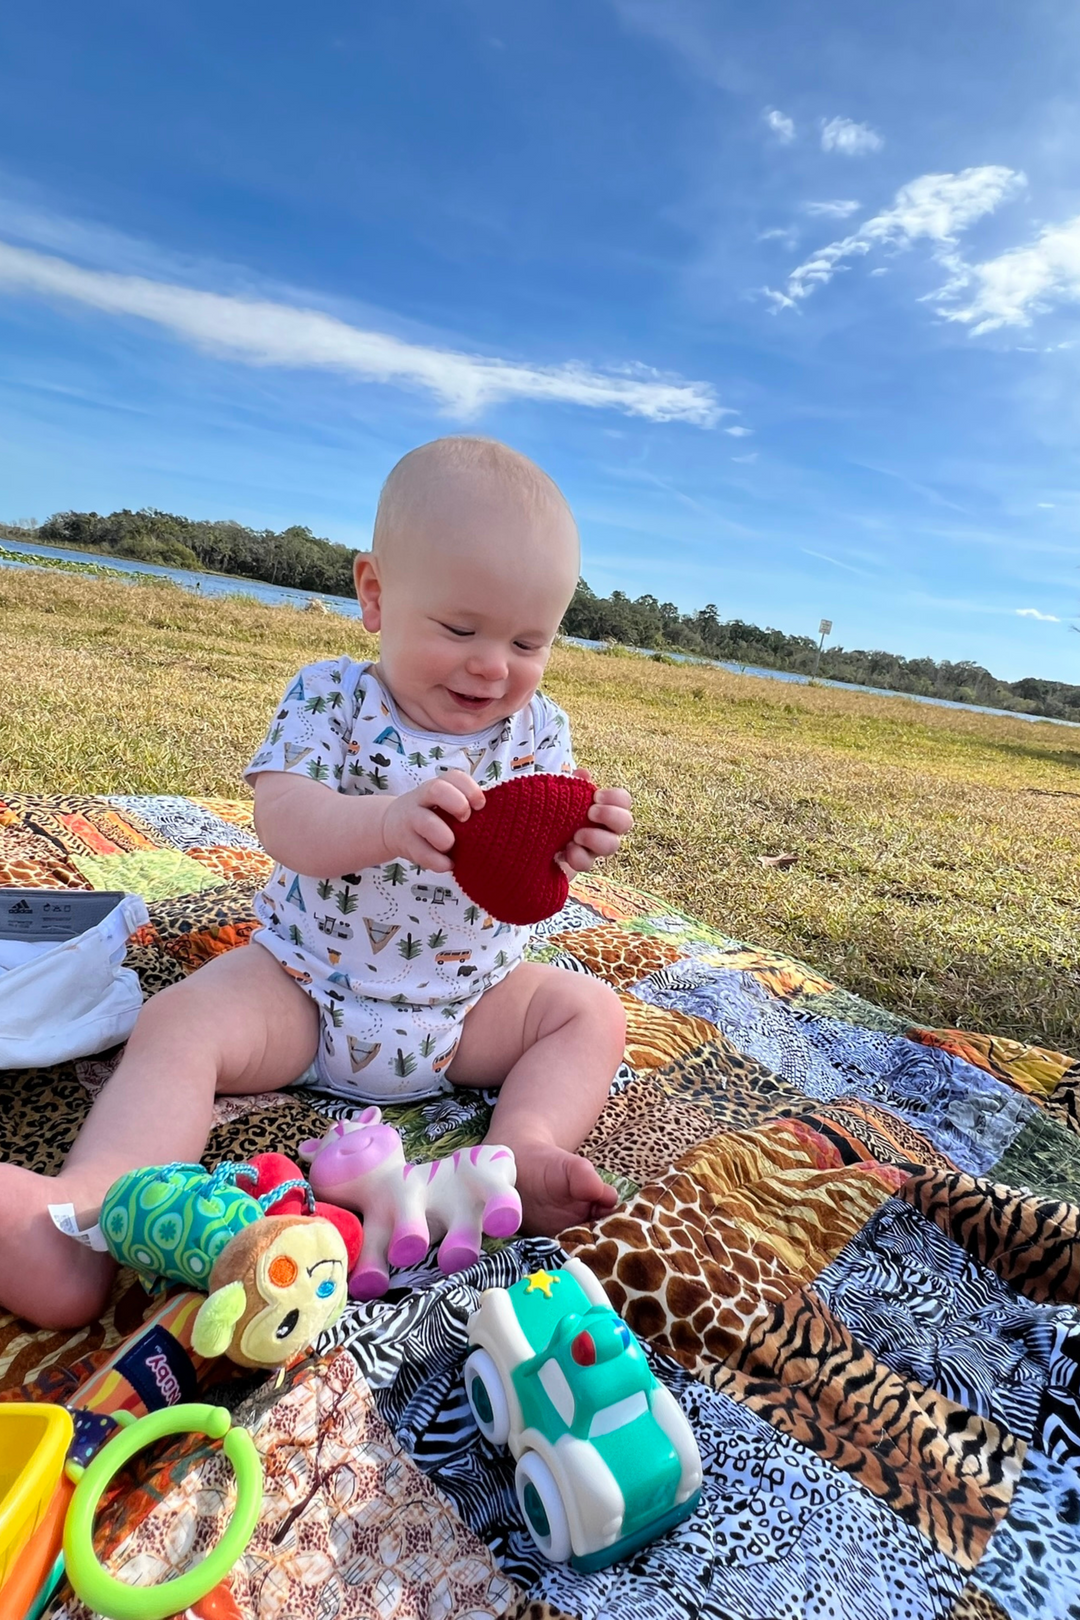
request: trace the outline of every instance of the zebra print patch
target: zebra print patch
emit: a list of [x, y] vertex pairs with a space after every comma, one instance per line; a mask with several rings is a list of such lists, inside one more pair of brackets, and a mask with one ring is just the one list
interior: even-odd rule
[[1053, 1461], [1074, 1467], [1080, 1466], [1080, 1327], [1077, 1323], [1077, 1314], [1072, 1311], [1073, 1325], [1060, 1324], [1050, 1356], [1047, 1380], [1035, 1427], [1035, 1445]]
[[[1062, 1397], [1069, 1393], [1068, 1357], [1061, 1346], [1080, 1321], [1075, 1307], [1040, 1304], [1024, 1297], [909, 1204], [896, 1197], [887, 1201], [814, 1282], [814, 1289], [860, 1343], [898, 1376], [935, 1388], [953, 1402], [1004, 1426], [1021, 1440], [1045, 1447], [1040, 1409], [1052, 1379]], [[1073, 1388], [1078, 1369], [1072, 1364]]]

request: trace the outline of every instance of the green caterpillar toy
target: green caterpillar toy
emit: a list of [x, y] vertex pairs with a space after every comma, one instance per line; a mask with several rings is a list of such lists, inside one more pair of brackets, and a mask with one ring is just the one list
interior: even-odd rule
[[265, 1211], [299, 1190], [308, 1211], [315, 1209], [311, 1189], [303, 1179], [276, 1185], [257, 1198], [238, 1185], [239, 1179], [257, 1180], [252, 1165], [225, 1163], [209, 1174], [201, 1165], [178, 1163], [130, 1171], [111, 1184], [98, 1221], [110, 1254], [155, 1286], [162, 1277], [209, 1293], [193, 1325], [192, 1346], [202, 1356], [227, 1355], [241, 1366], [280, 1366], [308, 1347], [340, 1314], [347, 1300], [348, 1249], [340, 1232], [330, 1221], [309, 1213], [268, 1215]]

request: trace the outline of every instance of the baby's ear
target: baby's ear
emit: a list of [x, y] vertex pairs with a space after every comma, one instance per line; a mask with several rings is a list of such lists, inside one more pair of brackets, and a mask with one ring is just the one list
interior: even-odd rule
[[381, 583], [378, 572], [377, 560], [372, 552], [359, 552], [355, 557], [353, 567], [353, 580], [358, 603], [361, 607], [364, 626], [370, 632], [375, 633], [381, 628]]

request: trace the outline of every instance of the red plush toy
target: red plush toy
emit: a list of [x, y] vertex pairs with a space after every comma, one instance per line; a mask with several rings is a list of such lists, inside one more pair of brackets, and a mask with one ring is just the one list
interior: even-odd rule
[[[305, 1179], [303, 1170], [282, 1153], [269, 1152], [252, 1156], [244, 1162], [256, 1170], [257, 1178], [253, 1186], [250, 1177], [238, 1177], [243, 1183], [243, 1189], [256, 1198], [285, 1183]], [[317, 1201], [312, 1213], [327, 1220], [337, 1228], [344, 1242], [348, 1256], [348, 1275], [355, 1269], [362, 1249], [362, 1225], [356, 1214], [349, 1210]], [[264, 1211], [266, 1215], [300, 1215], [306, 1213], [303, 1192], [294, 1186]]]
[[453, 875], [468, 897], [498, 921], [526, 926], [556, 914], [566, 903], [570, 879], [554, 857], [564, 850], [576, 831], [588, 823], [588, 813], [597, 789], [589, 779], [563, 774], [539, 773], [510, 780], [485, 792], [486, 803], [463, 823], [440, 811], [454, 832]]

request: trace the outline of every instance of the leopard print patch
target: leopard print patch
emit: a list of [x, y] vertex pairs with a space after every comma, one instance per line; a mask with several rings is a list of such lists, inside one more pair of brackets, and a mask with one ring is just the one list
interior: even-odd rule
[[968, 1585], [964, 1589], [946, 1620], [1011, 1620], [1010, 1616], [988, 1595], [973, 1585]]
[[728, 1039], [713, 1028], [708, 1044], [695, 1052], [681, 1055], [655, 1073], [656, 1084], [678, 1104], [694, 1104], [707, 1110], [714, 1119], [714, 1132], [720, 1129], [741, 1130], [784, 1114], [797, 1114], [805, 1109], [808, 1100], [804, 1095], [756, 1060], [741, 1053]]
[[625, 1089], [609, 1098], [599, 1118], [580, 1150], [601, 1172], [625, 1178], [638, 1188], [668, 1172], [680, 1155], [715, 1134], [715, 1121], [709, 1109], [668, 1096], [653, 1076], [636, 1076]]
[[154, 943], [129, 944], [123, 965], [137, 973], [145, 999], [172, 984], [177, 983], [187, 976], [187, 971], [181, 961]]
[[179, 963], [185, 974], [192, 972], [213, 958], [235, 948], [247, 945], [259, 925], [254, 919], [249, 922], [235, 925], [214, 925], [204, 930], [183, 934], [165, 944], [164, 951]]
[[1025, 1447], [1003, 1428], [960, 1407], [922, 1385], [898, 1377], [857, 1343], [813, 1290], [805, 1288], [775, 1307], [724, 1365], [706, 1370], [705, 1381], [745, 1404], [859, 1482], [964, 1569], [973, 1570], [1009, 1504], [1020, 1473]]
[[79, 1081], [74, 1063], [65, 1063], [46, 1070], [24, 1069], [0, 1071], [0, 1162], [8, 1162], [39, 1173], [53, 1175], [59, 1171], [88, 1110], [89, 1098]]
[[160, 941], [166, 945], [179, 937], [212, 929], [241, 925], [254, 921], [253, 901], [260, 885], [236, 881], [199, 892], [152, 902], [148, 907], [150, 923]]

